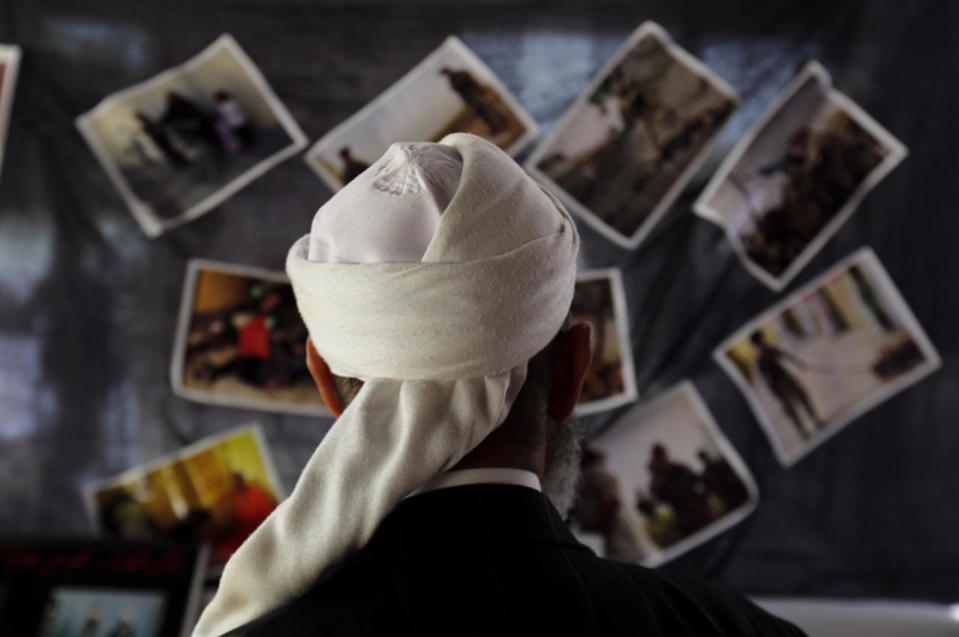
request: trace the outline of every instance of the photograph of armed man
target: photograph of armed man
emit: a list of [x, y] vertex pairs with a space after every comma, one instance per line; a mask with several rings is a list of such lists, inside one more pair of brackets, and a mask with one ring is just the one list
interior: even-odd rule
[[863, 247], [738, 330], [714, 351], [714, 357], [741, 391], [764, 430], [780, 462], [785, 466], [795, 463], [859, 417], [940, 368], [942, 359], [873, 251]]
[[908, 155], [907, 147], [847, 96], [835, 89], [829, 72], [818, 62], [810, 62], [797, 74], [747, 134], [743, 135], [717, 170], [693, 207], [697, 215], [722, 227], [746, 270], [776, 292], [784, 288], [853, 214], [863, 199]]
[[495, 144], [511, 155], [519, 154], [539, 133], [536, 122], [494, 72], [458, 37], [450, 36], [437, 48], [375, 98], [325, 134], [303, 156], [307, 163], [332, 191], [338, 190], [358, 176], [393, 143], [404, 140], [437, 142], [450, 133], [461, 132], [477, 135]]
[[235, 553], [225, 567], [217, 593], [201, 615], [194, 636], [364, 634], [538, 634], [797, 635], [801, 632], [740, 597], [693, 578], [601, 559], [574, 538], [566, 524], [579, 469], [579, 430], [571, 418], [591, 356], [589, 327], [567, 321], [575, 283], [579, 237], [569, 214], [503, 151], [479, 137], [458, 132], [437, 142], [397, 143], [319, 209], [308, 232], [289, 250], [286, 267], [309, 337], [307, 353], [310, 370], [336, 420], [304, 468], [293, 491]]

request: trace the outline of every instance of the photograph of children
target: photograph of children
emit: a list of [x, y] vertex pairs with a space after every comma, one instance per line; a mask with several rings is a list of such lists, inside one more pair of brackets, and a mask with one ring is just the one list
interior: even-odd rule
[[458, 37], [452, 36], [398, 81], [358, 112], [317, 141], [305, 155], [306, 161], [333, 191], [338, 190], [380, 157], [392, 143], [400, 141], [438, 141], [451, 132], [467, 132], [486, 138], [513, 156], [538, 134], [538, 126], [491, 70]]
[[291, 285], [285, 274], [229, 264], [200, 260], [190, 260], [185, 281], [170, 373], [174, 393], [187, 399], [219, 405], [309, 415], [330, 415], [306, 365], [305, 345], [308, 332], [298, 312]]
[[624, 248], [635, 248], [661, 218], [704, 159], [716, 137], [739, 102], [734, 90], [696, 59], [675, 44], [661, 27], [648, 21], [640, 26], [571, 106], [550, 135], [534, 151], [526, 163], [527, 170], [557, 193], [562, 201], [605, 237]]
[[656, 566], [671, 559], [734, 525], [752, 512], [758, 499], [756, 486], [747, 468], [722, 434], [693, 384], [687, 381], [671, 389], [650, 403], [636, 408], [585, 446], [582, 461], [582, 475], [578, 504], [573, 514], [573, 529], [607, 558]]
[[583, 272], [578, 275], [570, 311], [572, 323], [588, 323], [591, 327], [593, 358], [585, 378], [581, 396], [575, 411], [576, 415], [586, 415], [621, 406], [636, 400], [637, 394], [635, 375], [629, 336], [628, 317], [621, 273], [617, 268]]
[[781, 463], [790, 466], [854, 419], [940, 367], [939, 356], [872, 251], [868, 248], [858, 251], [738, 331], [715, 351], [714, 357], [741, 390], [766, 433]]
[[248, 426], [202, 440], [173, 454], [96, 484], [86, 490], [87, 501], [99, 530], [110, 537], [125, 539], [162, 539], [211, 544], [210, 566], [221, 566], [277, 505], [283, 496], [272, 460], [259, 427]]
[[152, 238], [171, 228], [202, 215], [263, 174], [307, 145], [306, 137], [255, 66], [231, 36], [225, 34], [185, 64], [104, 99], [95, 108], [76, 119], [78, 127], [145, 233]]
[[697, 214], [722, 226], [747, 270], [776, 292], [784, 287], [851, 215], [864, 196], [908, 154], [906, 148], [852, 101], [831, 87], [831, 76], [815, 61], [805, 67], [758, 122], [730, 152], [694, 206]]
[[9, 118], [13, 102], [16, 80], [20, 57], [20, 48], [13, 45], [0, 45], [0, 169], [2, 169], [5, 143]]
[[44, 619], [37, 637], [159, 637], [163, 618], [164, 597], [162, 593], [134, 590], [62, 587], [53, 591], [44, 611]]

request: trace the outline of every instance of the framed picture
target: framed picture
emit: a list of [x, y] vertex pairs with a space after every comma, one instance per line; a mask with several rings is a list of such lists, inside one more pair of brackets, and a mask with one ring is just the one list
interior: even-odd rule
[[5, 591], [5, 603], [0, 598], [0, 622], [5, 634], [41, 637], [189, 637], [199, 613], [199, 600], [207, 556], [207, 548], [159, 543], [66, 539], [0, 541], [0, 591]]

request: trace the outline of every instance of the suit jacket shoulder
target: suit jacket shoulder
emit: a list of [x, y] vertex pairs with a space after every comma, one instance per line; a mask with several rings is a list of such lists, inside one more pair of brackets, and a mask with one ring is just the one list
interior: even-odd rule
[[798, 629], [766, 613], [742, 597], [721, 591], [697, 578], [601, 559], [575, 540], [547, 499], [535, 490], [515, 486], [477, 485], [445, 489], [407, 499], [383, 522], [367, 546], [317, 581], [306, 593], [276, 611], [229, 634], [235, 637], [341, 635], [537, 635], [541, 634], [664, 637], [723, 635], [802, 635]]

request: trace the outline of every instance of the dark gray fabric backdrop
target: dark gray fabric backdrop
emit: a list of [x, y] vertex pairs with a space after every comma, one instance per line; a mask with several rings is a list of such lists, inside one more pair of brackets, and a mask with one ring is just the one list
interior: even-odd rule
[[[756, 513], [741, 525], [672, 564], [750, 593], [923, 598], [959, 602], [959, 511], [954, 490], [959, 479], [959, 303], [955, 159], [958, 143], [956, 70], [959, 57], [959, 3], [950, 1], [575, 2], [216, 0], [165, 2], [0, 0], [0, 42], [20, 43], [24, 52], [0, 189], [0, 535], [91, 534], [79, 490], [84, 481], [112, 474], [212, 433], [252, 421], [261, 422], [288, 489], [332, 421], [198, 405], [173, 396], [167, 374], [185, 264], [193, 256], [280, 269], [290, 242], [307, 231], [312, 214], [331, 194], [300, 158], [290, 159], [202, 218], [152, 241], [144, 237], [72, 123], [102, 97], [187, 59], [225, 31], [237, 37], [312, 141], [362, 106], [453, 33], [485, 60], [547, 131], [634, 27], [652, 18], [735, 87], [744, 99], [709, 160], [647, 242], [634, 252], [618, 249], [581, 224], [587, 266], [624, 268], [639, 389], [647, 396], [690, 376], [758, 479], [763, 499]], [[868, 414], [791, 469], [780, 468], [747, 405], [709, 355], [719, 341], [778, 298], [741, 269], [719, 229], [691, 214], [691, 203], [725, 152], [804, 62], [816, 57], [832, 72], [836, 84], [910, 147], [910, 153], [788, 289], [793, 289], [861, 245], [872, 246], [945, 359], [941, 371]], [[592, 418], [599, 426], [623, 411]]]

